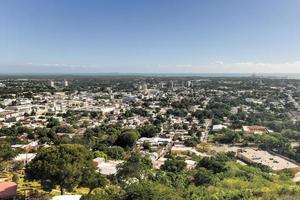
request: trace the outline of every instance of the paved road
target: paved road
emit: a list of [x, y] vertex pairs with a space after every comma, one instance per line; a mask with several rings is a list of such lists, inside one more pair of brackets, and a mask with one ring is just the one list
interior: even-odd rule
[[212, 119], [205, 119], [204, 125], [205, 129], [204, 134], [202, 135], [200, 140], [203, 142], [207, 142], [210, 129], [210, 128], [212, 124]]

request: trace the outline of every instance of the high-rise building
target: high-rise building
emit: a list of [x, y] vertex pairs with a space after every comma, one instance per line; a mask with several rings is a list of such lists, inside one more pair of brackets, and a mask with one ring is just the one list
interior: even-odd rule
[[147, 84], [145, 83], [143, 84], [142, 85], [142, 90], [147, 90]]
[[64, 87], [68, 87], [68, 85], [69, 85], [67, 80], [64, 80], [62, 83], [63, 88]]
[[186, 87], [191, 87], [192, 86], [192, 82], [191, 81], [187, 81], [186, 83]]
[[172, 80], [170, 83], [170, 86], [173, 90], [174, 84], [174, 82]]
[[159, 88], [162, 89], [164, 88], [165, 83], [162, 82], [159, 84]]
[[49, 83], [50, 88], [51, 87], [55, 87], [55, 85], [54, 81], [50, 80]]

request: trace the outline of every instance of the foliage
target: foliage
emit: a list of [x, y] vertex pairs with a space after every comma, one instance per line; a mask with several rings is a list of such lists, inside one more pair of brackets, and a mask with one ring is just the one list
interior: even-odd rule
[[174, 157], [167, 159], [161, 167], [162, 170], [170, 172], [180, 172], [184, 170], [185, 169], [187, 164], [185, 162], [184, 158], [177, 157]]
[[124, 132], [120, 135], [119, 136], [116, 142], [116, 145], [120, 146], [124, 148], [131, 148], [135, 146], [136, 142], [137, 141], [139, 137], [139, 133], [135, 130], [128, 130]]
[[95, 169], [92, 163], [92, 154], [86, 149], [80, 145], [73, 145], [68, 144], [62, 145], [54, 146], [40, 150], [37, 155], [26, 167], [25, 173], [28, 180], [36, 180], [40, 182], [44, 190], [49, 191], [53, 189], [57, 186], [59, 186], [62, 194], [64, 193], [64, 189], [71, 191], [77, 186], [81, 184], [84, 176], [84, 172], [88, 169]]
[[120, 180], [128, 178], [134, 178], [141, 179], [145, 177], [147, 173], [152, 167], [152, 163], [150, 159], [141, 155], [142, 154], [136, 153], [134, 152], [128, 159], [127, 161], [121, 164], [116, 168], [118, 169], [117, 176], [119, 180]]

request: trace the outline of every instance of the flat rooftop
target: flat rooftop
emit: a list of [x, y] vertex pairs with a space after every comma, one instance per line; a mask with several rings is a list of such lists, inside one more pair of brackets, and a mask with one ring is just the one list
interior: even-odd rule
[[278, 156], [274, 155], [271, 154], [266, 151], [261, 150], [253, 148], [243, 148], [238, 151], [238, 156], [241, 158], [251, 162], [254, 163], [261, 164], [270, 167], [271, 169], [276, 171], [286, 169], [298, 168], [299, 166], [285, 159]]

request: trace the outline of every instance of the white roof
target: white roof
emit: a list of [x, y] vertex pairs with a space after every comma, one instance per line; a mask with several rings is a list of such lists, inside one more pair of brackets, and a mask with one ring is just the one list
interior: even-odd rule
[[31, 161], [36, 155], [36, 153], [21, 153], [23, 154], [19, 154], [12, 160], [19, 162], [17, 161], [27, 162]]
[[117, 172], [117, 165], [124, 162], [125, 161], [119, 160], [110, 160], [106, 161], [102, 158], [98, 157], [99, 158], [95, 158], [93, 161], [97, 163], [97, 167], [101, 174], [107, 175], [116, 174]]
[[224, 128], [227, 128], [227, 126], [220, 124], [216, 125], [213, 125], [213, 130], [220, 130]]
[[59, 195], [61, 196], [56, 196], [51, 199], [53, 200], [80, 200], [81, 196], [82, 195]]
[[278, 156], [274, 155], [271, 154], [266, 151], [250, 148], [243, 148], [242, 151], [238, 152], [238, 154], [250, 160], [251, 160], [251, 162], [257, 163], [268, 166], [274, 170], [276, 171], [279, 170], [293, 168], [298, 168], [299, 166], [285, 159]]

